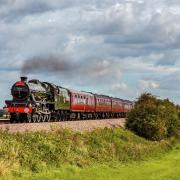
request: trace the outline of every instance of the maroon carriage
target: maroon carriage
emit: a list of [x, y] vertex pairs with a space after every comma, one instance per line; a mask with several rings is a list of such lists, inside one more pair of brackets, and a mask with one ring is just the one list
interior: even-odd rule
[[95, 98], [95, 106], [96, 104], [95, 110], [97, 117], [105, 118], [106, 117], [110, 117], [111, 115], [112, 108], [111, 97], [102, 95], [97, 95], [96, 93]]
[[133, 107], [133, 102], [126, 100], [124, 100], [124, 113], [126, 113], [130, 111]]
[[124, 112], [124, 101], [122, 99], [116, 98], [112, 98], [112, 112]]
[[78, 91], [73, 90], [69, 90], [71, 98], [71, 105], [70, 109], [72, 113], [73, 112], [77, 117], [78, 118], [92, 118], [93, 116], [93, 114], [95, 110], [95, 102], [94, 95], [90, 93]]

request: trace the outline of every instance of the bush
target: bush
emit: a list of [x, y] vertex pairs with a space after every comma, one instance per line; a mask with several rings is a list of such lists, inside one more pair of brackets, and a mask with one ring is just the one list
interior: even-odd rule
[[128, 115], [126, 124], [127, 128], [133, 131], [137, 134], [151, 140], [161, 140], [167, 137], [174, 136], [177, 131], [179, 127], [179, 121], [180, 121], [178, 109], [174, 104], [167, 99], [163, 100], [158, 99], [154, 96], [150, 94], [146, 93], [144, 95], [143, 93], [135, 104], [134, 108]]

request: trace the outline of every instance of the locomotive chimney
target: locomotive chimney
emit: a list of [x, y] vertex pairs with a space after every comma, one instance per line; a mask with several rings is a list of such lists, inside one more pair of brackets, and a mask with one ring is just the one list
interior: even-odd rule
[[21, 81], [26, 82], [27, 82], [27, 77], [20, 77]]

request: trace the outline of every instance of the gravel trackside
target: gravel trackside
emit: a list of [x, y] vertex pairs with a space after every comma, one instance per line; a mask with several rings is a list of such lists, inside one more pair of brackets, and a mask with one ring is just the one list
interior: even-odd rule
[[4, 130], [8, 130], [10, 133], [14, 133], [19, 132], [21, 133], [29, 131], [33, 132], [40, 131], [50, 131], [54, 128], [58, 128], [59, 127], [71, 129], [75, 131], [81, 132], [86, 131], [92, 131], [93, 129], [100, 128], [108, 127], [109, 128], [120, 127], [124, 127], [125, 123], [125, 119], [123, 118], [119, 119], [112, 119], [94, 120], [75, 121], [53, 122], [49, 123], [50, 122], [44, 123], [28, 123], [10, 124], [0, 124], [0, 129]]

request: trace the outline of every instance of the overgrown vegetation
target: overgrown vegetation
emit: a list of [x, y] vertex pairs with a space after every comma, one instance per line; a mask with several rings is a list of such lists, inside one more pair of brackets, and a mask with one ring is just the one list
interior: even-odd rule
[[164, 100], [158, 99], [154, 96], [146, 93], [141, 95], [141, 96], [135, 104], [134, 108], [128, 115], [127, 122], [126, 124], [127, 128], [133, 131], [137, 134], [148, 139], [153, 140], [161, 140], [178, 134], [179, 133], [180, 123], [180, 115], [178, 107], [176, 106], [171, 102], [167, 99]]
[[7, 132], [0, 132], [0, 173], [1, 175], [5, 174], [7, 170], [20, 170], [25, 169], [29, 171], [38, 172], [47, 167], [58, 167], [66, 165], [72, 165], [80, 167], [85, 167], [97, 164], [103, 163], [122, 162], [137, 161], [154, 156], [167, 151], [171, 148], [174, 141], [172, 140], [158, 142], [148, 141], [135, 135], [128, 130], [124, 130], [120, 128], [114, 129], [106, 129], [98, 129], [91, 132], [84, 133], [82, 134], [73, 132], [69, 130], [65, 130], [59, 129], [54, 130], [50, 133], [42, 132], [31, 133], [17, 134], [11, 134]]
[[179, 143], [174, 146], [173, 150], [167, 153], [161, 155], [155, 158], [148, 159], [147, 161], [136, 162], [125, 165], [121, 163], [103, 164], [99, 164], [92, 167], [80, 168], [76, 166], [68, 165], [57, 168], [47, 168], [42, 171], [38, 173], [33, 173], [29, 171], [22, 171], [18, 177], [18, 173], [13, 179], [19, 180], [23, 179], [28, 180], [50, 180], [54, 179], [75, 180], [73, 179], [80, 180], [136, 180], [157, 180], [155, 179], [162, 180], [179, 180], [180, 174], [180, 145]]

